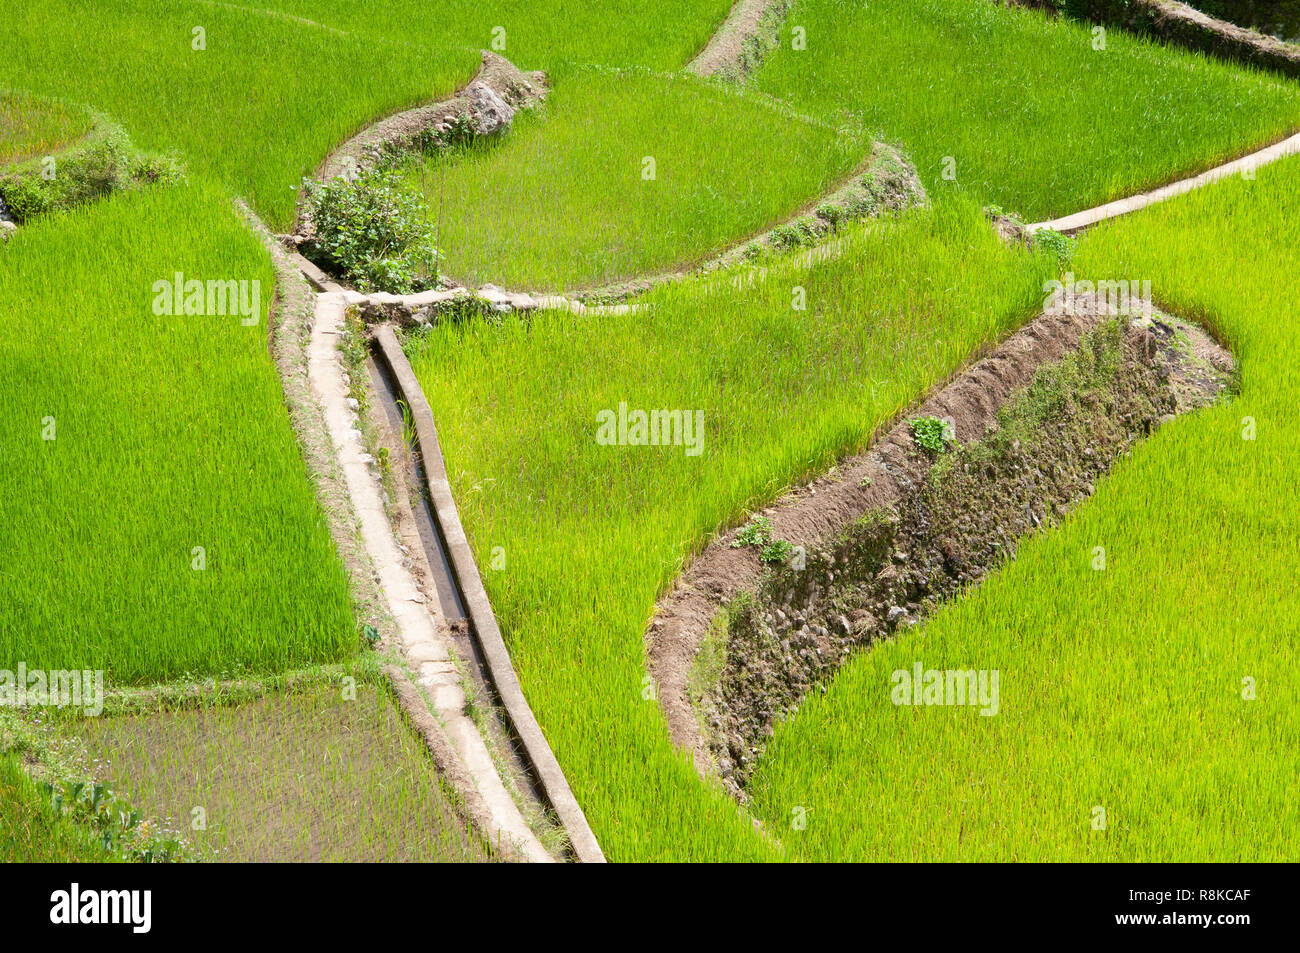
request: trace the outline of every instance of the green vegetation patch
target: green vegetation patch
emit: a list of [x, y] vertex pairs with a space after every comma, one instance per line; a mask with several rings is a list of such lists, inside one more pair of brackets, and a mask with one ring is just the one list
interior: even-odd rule
[[838, 186], [871, 150], [870, 139], [860, 132], [830, 128], [793, 120], [764, 101], [687, 76], [661, 76], [644, 72], [583, 69], [556, 74], [548, 100], [538, 110], [521, 112], [507, 135], [431, 155], [408, 166], [408, 178], [425, 193], [445, 258], [444, 271], [460, 282], [536, 290], [585, 288], [695, 265], [733, 244], [785, 221], [805, 206]]
[[243, 226], [225, 195], [196, 181], [187, 187], [131, 192], [33, 223], [16, 232], [0, 259], [0, 390], [7, 400], [0, 431], [0, 523], [6, 535], [0, 558], [0, 659], [43, 668], [103, 669], [114, 683], [162, 680], [194, 673], [281, 669], [345, 657], [356, 650], [357, 639], [345, 576], [306, 474], [267, 347], [269, 307], [274, 295], [274, 273], [258, 240]]
[[102, 117], [96, 117], [97, 129], [82, 142], [61, 153], [30, 161], [0, 175], [0, 197], [18, 222], [25, 223], [38, 216], [66, 210], [78, 204], [125, 190], [147, 186], [175, 184], [184, 178], [179, 156], [151, 156], [141, 153], [132, 146], [125, 132]]
[[[508, 570], [486, 573], [485, 581], [526, 692], [606, 853], [613, 859], [771, 859], [772, 853], [724, 793], [700, 784], [694, 770], [673, 748], [645, 680], [644, 633], [649, 611], [689, 555], [721, 526], [736, 525], [791, 484], [865, 444], [874, 431], [959, 366], [973, 350], [1009, 332], [1036, 311], [1054, 260], [1002, 245], [973, 204], [946, 202], [931, 213], [846, 230], [844, 256], [805, 267], [773, 265], [764, 280], [740, 292], [705, 279], [663, 286], [648, 293], [641, 312], [590, 318], [552, 310], [521, 320], [440, 325], [420, 335], [411, 360], [433, 410], [458, 505], [480, 565], [488, 565], [494, 546], [509, 554]], [[598, 444], [598, 413], [617, 412], [622, 401], [631, 409], [675, 408], [703, 411], [703, 441], [698, 456], [679, 447]], [[807, 310], [794, 307], [798, 285]]]
[[122, 859], [119, 854], [104, 849], [101, 839], [91, 830], [68, 815], [51, 810], [48, 795], [30, 778], [17, 757], [0, 753], [0, 863], [29, 863], [114, 862]]
[[[1300, 127], [1300, 102], [1293, 82], [1145, 40], [1116, 29], [1106, 31], [1101, 50], [1089, 25], [979, 0], [798, 0], [783, 29], [780, 48], [764, 62], [754, 81], [762, 89], [816, 115], [833, 118], [851, 114], [892, 141], [897, 140], [916, 163], [924, 185], [931, 195], [955, 188], [1022, 214], [1030, 221], [1046, 219], [1102, 203], [1198, 171], [1271, 142]], [[806, 48], [794, 49], [794, 28], [802, 29]]]
[[379, 117], [422, 103], [435, 101], [469, 80], [479, 65], [477, 48], [403, 39], [411, 30], [393, 30], [390, 39], [320, 29], [232, 4], [209, 4], [196, 11], [189, 3], [119, 0], [111, 4], [52, 0], [48, 3], [9, 5], [0, 35], [0, 84], [19, 85], [36, 93], [89, 103], [120, 122], [140, 149], [162, 153], [180, 151], [191, 173], [214, 179], [244, 198], [276, 229], [286, 230], [293, 218], [299, 183], [333, 147]]
[[418, 194], [407, 188], [392, 168], [372, 168], [353, 178], [337, 177], [323, 184], [304, 179], [305, 196], [315, 236], [309, 247], [303, 249], [321, 265], [355, 283], [362, 292], [379, 291], [400, 294], [423, 290], [437, 285], [437, 264], [439, 257], [425, 205]]
[[657, 0], [651, 12], [638, 0], [602, 0], [597, 4], [584, 4], [579, 10], [566, 0], [536, 0], [526, 3], [484, 5], [480, 0], [441, 0], [433, 11], [426, 0], [287, 0], [265, 0], [265, 8], [305, 18], [352, 33], [385, 38], [408, 35], [415, 29], [427, 30], [448, 46], [494, 50], [526, 69], [550, 69], [562, 63], [592, 63], [616, 66], [638, 66], [659, 70], [678, 70], [704, 47], [731, 8], [731, 0]]
[[[1294, 796], [1294, 739], [1300, 735], [1300, 666], [1294, 634], [1300, 555], [1296, 534], [1300, 447], [1294, 425], [1300, 379], [1293, 357], [1300, 345], [1300, 325], [1278, 317], [1294, 313], [1300, 267], [1300, 160], [1292, 158], [1258, 171], [1256, 180], [1230, 179], [1099, 227], [1080, 239], [1075, 266], [1083, 274], [1148, 276], [1164, 307], [1214, 327], [1241, 361], [1240, 390], [1233, 399], [1168, 424], [1115, 466], [1094, 497], [1053, 530], [1021, 545], [1013, 562], [917, 631], [854, 658], [829, 688], [776, 733], [750, 787], [763, 818], [793, 857], [818, 860], [1293, 861], [1300, 857], [1300, 816]], [[925, 668], [999, 671], [999, 714], [987, 718], [966, 707], [900, 707], [890, 703], [893, 672]], [[790, 829], [794, 807], [803, 807], [806, 830]]]

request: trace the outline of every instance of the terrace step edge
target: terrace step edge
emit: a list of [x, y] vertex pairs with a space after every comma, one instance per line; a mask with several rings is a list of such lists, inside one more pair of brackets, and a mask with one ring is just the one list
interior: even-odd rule
[[1101, 222], [1136, 211], [1205, 186], [1233, 175], [1253, 176], [1254, 171], [1288, 156], [1300, 153], [1300, 132], [1236, 159], [1222, 164], [1190, 177], [1179, 180], [1158, 188], [1138, 193], [1058, 218], [1026, 225], [1023, 230], [1031, 235], [1041, 230], [1051, 230], [1067, 235], [1072, 235]]
[[742, 80], [755, 69], [777, 41], [776, 36], [793, 6], [792, 0], [736, 0], [725, 19], [711, 36], [705, 46], [686, 66], [687, 71], [701, 77], [717, 77], [728, 80]]
[[[373, 622], [388, 643], [402, 640], [384, 593], [380, 589], [375, 563], [361, 538], [360, 521], [319, 402], [312, 386], [308, 352], [319, 299], [311, 291], [316, 282], [309, 270], [300, 270], [306, 259], [286, 250], [246, 202], [235, 200], [236, 212], [267, 249], [276, 271], [277, 289], [268, 341], [275, 362], [291, 424], [340, 561], [347, 572], [355, 615]], [[459, 809], [467, 821], [505, 855], [540, 861], [552, 860], [519, 816], [519, 822], [533, 843], [530, 850], [520, 851], [515, 844], [496, 834], [503, 829], [473, 770], [486, 764], [492, 773], [486, 782], [499, 781], [485, 747], [475, 765], [467, 763], [440, 717], [431, 710], [429, 696], [404, 665], [386, 661], [381, 665], [403, 718], [420, 736], [436, 767], [460, 795]], [[325, 290], [342, 296], [342, 289], [327, 280]], [[499, 793], [517, 814], [517, 809], [504, 788]], [[459, 732], [458, 739], [464, 742], [468, 734]]]
[[472, 634], [482, 653], [489, 677], [546, 799], [566, 832], [575, 857], [583, 863], [604, 863], [605, 856], [522, 690], [465, 533], [450, 486], [432, 412], [392, 327], [385, 324], [375, 328], [374, 341], [411, 413], [423, 461], [429, 497], [445, 543], [455, 580], [461, 591]]
[[[983, 355], [968, 360], [945, 382], [881, 428], [862, 450], [840, 461], [835, 467], [789, 489], [752, 515], [765, 517], [772, 539], [784, 541], [802, 562], [780, 558], [774, 569], [765, 564], [754, 546], [745, 545], [737, 525], [712, 536], [657, 601], [646, 628], [647, 665], [672, 742], [691, 757], [701, 779], [719, 781], [742, 805], [748, 800], [743, 779], [760, 758], [768, 730], [824, 678], [831, 679], [853, 645], [868, 651], [875, 641], [925, 617], [926, 594], [938, 593], [926, 549], [894, 553], [903, 563], [886, 558], [877, 581], [887, 578], [889, 617], [838, 608], [837, 596], [853, 575], [843, 558], [847, 539], [859, 547], [878, 521], [887, 525], [885, 552], [888, 557], [896, 526], [907, 528], [905, 512], [928, 482], [939, 459], [920, 452], [908, 420], [929, 416], [948, 421], [953, 442], [980, 444], [997, 432], [1000, 411], [1043, 370], [1080, 351], [1084, 339], [1107, 321], [1118, 317], [1154, 368], [1187, 336], [1189, 353], [1159, 382], [1170, 408], [1152, 427], [1218, 399], [1235, 371], [1235, 358], [1194, 322], [1163, 314], [1142, 297], [1135, 317], [1100, 294], [1075, 295], [1064, 288], [1038, 316]], [[751, 690], [771, 689], [756, 696], [729, 683], [720, 694], [714, 685], [696, 699], [695, 662], [721, 615], [747, 593], [755, 612], [767, 612], [755, 645], [733, 645], [732, 619], [727, 616], [723, 677], [729, 657], [743, 657], [746, 673], [776, 673], [774, 680], [754, 680]], [[934, 564], [961, 573], [955, 592], [978, 584], [1001, 564], [966, 559], [959, 547]], [[970, 534], [994, 536], [1011, 551], [1040, 525], [1037, 515], [1008, 536], [991, 513], [986, 527], [977, 520]], [[1102, 479], [1110, 465], [1090, 448], [1085, 456], [1102, 469], [1090, 480]], [[774, 661], [751, 649], [775, 650], [782, 637], [781, 658]], [[770, 588], [786, 592], [784, 604], [761, 594]], [[1050, 521], [1055, 500], [1038, 496]], [[907, 579], [924, 576], [925, 585], [912, 592]], [[1090, 481], [1083, 496], [1065, 504], [1067, 508], [1092, 494]]]

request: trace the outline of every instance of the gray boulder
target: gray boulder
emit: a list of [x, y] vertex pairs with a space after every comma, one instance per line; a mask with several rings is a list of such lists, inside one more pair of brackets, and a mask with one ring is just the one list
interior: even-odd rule
[[465, 92], [470, 104], [471, 117], [474, 121], [477, 134], [481, 136], [490, 136], [509, 128], [513, 120], [515, 110], [491, 88], [481, 81], [475, 81], [468, 86]]

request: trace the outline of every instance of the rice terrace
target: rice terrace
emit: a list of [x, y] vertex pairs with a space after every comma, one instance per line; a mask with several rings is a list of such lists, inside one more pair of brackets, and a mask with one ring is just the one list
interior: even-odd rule
[[0, 859], [15, 862], [1292, 862], [1300, 859], [1300, 435], [1300, 7], [1226, 0], [614, 0], [469, 3], [458, 0], [49, 0], [6, 4], [0, 22], [0, 663]]

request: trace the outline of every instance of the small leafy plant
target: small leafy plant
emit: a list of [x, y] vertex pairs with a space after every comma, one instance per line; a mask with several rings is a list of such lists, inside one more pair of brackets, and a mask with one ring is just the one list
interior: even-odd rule
[[755, 517], [739, 531], [731, 544], [731, 548], [741, 548], [745, 546], [753, 546], [760, 549], [760, 559], [765, 563], [772, 564], [785, 561], [793, 551], [793, 547], [788, 541], [776, 538], [769, 519], [765, 516], [761, 515]]
[[934, 453], [943, 453], [948, 444], [955, 440], [955, 433], [951, 424], [939, 418], [932, 416], [923, 416], [912, 420], [912, 432], [915, 442], [924, 449]]
[[741, 548], [745, 546], [764, 546], [773, 539], [770, 521], [766, 516], [759, 515], [752, 518], [750, 522], [740, 529], [731, 544], [732, 548]]
[[1059, 263], [1065, 264], [1073, 257], [1076, 243], [1073, 239], [1057, 231], [1047, 228], [1041, 228], [1033, 234], [1033, 243], [1035, 248], [1042, 249], [1054, 254]]
[[187, 859], [187, 849], [179, 837], [144, 820], [141, 812], [119, 797], [104, 783], [77, 780], [66, 780], [57, 785], [47, 781], [40, 786], [54, 814], [68, 816], [95, 829], [105, 853], [118, 853], [128, 860], [145, 863], [163, 863]]
[[789, 559], [793, 551], [793, 546], [787, 541], [783, 539], [774, 539], [762, 547], [760, 555], [761, 562], [771, 564], [782, 563]]
[[315, 231], [315, 251], [335, 270], [366, 292], [377, 290], [400, 294], [423, 290], [437, 284], [436, 266], [440, 256], [434, 240], [433, 226], [422, 198], [404, 184], [399, 173], [392, 168], [376, 168], [360, 173], [355, 179], [337, 178], [324, 184], [304, 179], [304, 189]]

